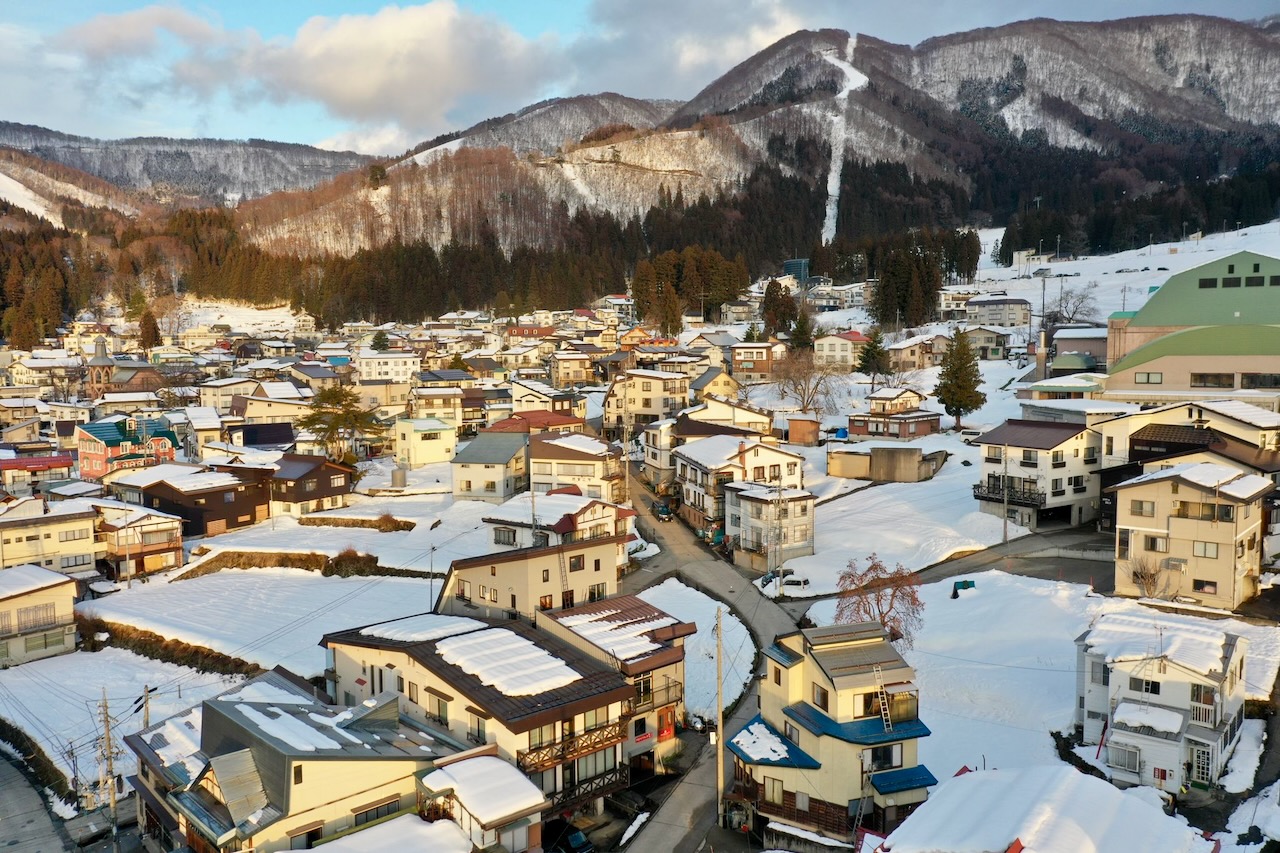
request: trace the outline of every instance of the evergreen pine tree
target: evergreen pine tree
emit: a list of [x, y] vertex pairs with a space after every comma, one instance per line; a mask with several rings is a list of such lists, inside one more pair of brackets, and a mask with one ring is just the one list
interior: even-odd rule
[[378, 352], [383, 352], [390, 349], [390, 345], [389, 338], [386, 332], [379, 330], [373, 337], [370, 343], [371, 349]]
[[814, 322], [810, 311], [802, 308], [799, 311], [791, 331], [790, 342], [791, 349], [795, 351], [812, 350], [814, 342]]
[[883, 333], [877, 328], [872, 329], [868, 337], [868, 341], [863, 347], [860, 353], [857, 371], [870, 376], [872, 393], [876, 390], [876, 380], [878, 376], [884, 376], [889, 372], [890, 364], [889, 356], [884, 344]]
[[744, 342], [751, 343], [759, 342], [760, 333], [756, 324], [753, 322], [749, 324], [744, 335]]
[[161, 343], [160, 331], [157, 320], [151, 310], [147, 309], [143, 312], [139, 321], [139, 346], [146, 354]]
[[955, 418], [955, 429], [961, 429], [961, 417], [979, 409], [986, 402], [986, 395], [980, 390], [981, 378], [977, 356], [967, 337], [957, 331], [953, 336], [941, 363], [938, 381], [934, 393], [946, 412]]

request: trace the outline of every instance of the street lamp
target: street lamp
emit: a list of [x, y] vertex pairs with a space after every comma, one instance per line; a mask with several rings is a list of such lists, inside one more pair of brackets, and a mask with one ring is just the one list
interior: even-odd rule
[[1186, 241], [1186, 234], [1187, 222], [1183, 220], [1182, 225], [1182, 241]]
[[1039, 241], [1037, 254], [1042, 256], [1043, 250], [1043, 241], [1042, 237]]

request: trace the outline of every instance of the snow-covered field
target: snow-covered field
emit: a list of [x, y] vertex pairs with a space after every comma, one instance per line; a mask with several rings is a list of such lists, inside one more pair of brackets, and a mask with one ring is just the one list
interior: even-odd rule
[[260, 568], [247, 570], [228, 569], [198, 578], [167, 583], [151, 582], [77, 605], [78, 612], [150, 631], [161, 636], [208, 648], [270, 668], [279, 664], [304, 677], [318, 676], [324, 670], [325, 651], [317, 645], [324, 633], [427, 611], [432, 607], [432, 584], [426, 579], [390, 577], [337, 578], [299, 569]]
[[191, 326], [218, 324], [227, 324], [234, 330], [255, 334], [266, 332], [293, 333], [296, 317], [287, 305], [271, 308], [264, 308], [219, 301], [207, 301], [187, 297], [182, 304], [189, 316]]
[[[920, 693], [920, 715], [933, 734], [920, 741], [920, 759], [940, 778], [954, 774], [961, 766], [1010, 767], [1057, 762], [1049, 732], [1071, 727], [1075, 705], [1076, 639], [1100, 612], [1152, 611], [1133, 601], [1093, 595], [1086, 586], [1019, 577], [992, 570], [971, 576], [977, 587], [951, 600], [952, 580], [922, 586], [923, 628], [912, 649], [903, 653], [916, 670]], [[1211, 622], [1217, 628], [1247, 636], [1250, 641], [1245, 678], [1249, 698], [1268, 698], [1280, 663], [1280, 629], [1228, 620]], [[834, 616], [835, 600], [816, 603], [808, 613], [816, 624], [830, 624]]]
[[[685, 639], [685, 703], [689, 714], [714, 720], [716, 692], [716, 645], [715, 630], [716, 610], [721, 603], [675, 579], [669, 579], [638, 594], [640, 598], [682, 621], [696, 623], [698, 632]], [[722, 613], [723, 641], [723, 697], [726, 706], [732, 704], [742, 693], [753, 676], [755, 645], [745, 625], [726, 607]]]
[[147, 687], [159, 688], [151, 694], [150, 713], [153, 723], [192, 706], [238, 682], [240, 677], [205, 673], [144, 658], [123, 650], [108, 648], [94, 653], [76, 652], [0, 670], [0, 715], [15, 723], [34, 739], [69, 780], [73, 777], [91, 781], [98, 779], [97, 741], [101, 734], [101, 714], [99, 707], [104, 687], [113, 721], [112, 733], [117, 747], [123, 749], [122, 737], [142, 729], [143, 714], [134, 707]]

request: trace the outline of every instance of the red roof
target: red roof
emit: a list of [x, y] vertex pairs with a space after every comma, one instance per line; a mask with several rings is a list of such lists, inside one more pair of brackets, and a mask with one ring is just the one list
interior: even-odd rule
[[496, 422], [485, 429], [486, 432], [515, 432], [524, 433], [529, 432], [531, 428], [538, 429], [545, 429], [566, 426], [583, 425], [583, 419], [547, 410], [531, 410], [518, 413]]
[[73, 460], [70, 454], [61, 455], [0, 459], [0, 470], [24, 470], [30, 472], [45, 471], [57, 468], [72, 468]]
[[860, 342], [864, 343], [869, 341], [869, 338], [861, 332], [854, 330], [838, 333], [836, 336], [852, 342]]

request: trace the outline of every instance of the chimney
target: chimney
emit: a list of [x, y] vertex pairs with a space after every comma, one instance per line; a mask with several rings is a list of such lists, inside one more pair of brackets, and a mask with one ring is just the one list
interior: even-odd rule
[[1046, 330], [1041, 329], [1036, 347], [1036, 373], [1039, 379], [1043, 380], [1048, 378], [1048, 356], [1047, 337]]

